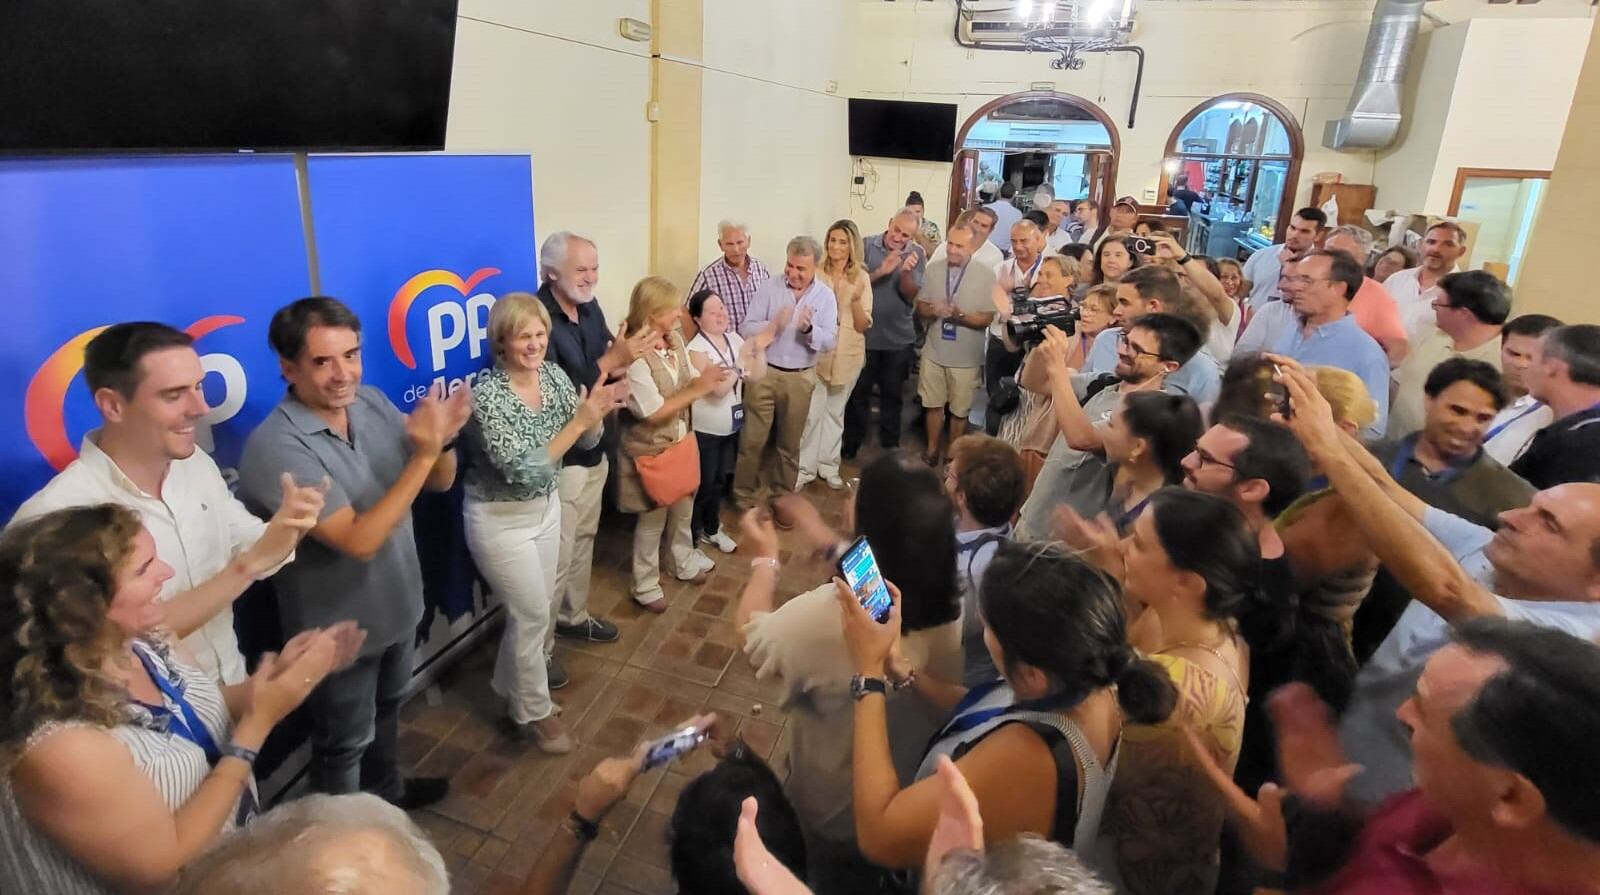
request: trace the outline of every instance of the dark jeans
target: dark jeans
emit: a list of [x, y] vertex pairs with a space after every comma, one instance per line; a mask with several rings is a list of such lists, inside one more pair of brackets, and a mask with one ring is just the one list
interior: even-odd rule
[[690, 529], [696, 541], [701, 537], [715, 534], [721, 526], [721, 510], [736, 463], [740, 436], [738, 432], [723, 436], [695, 432], [699, 452], [700, 474], [700, 485], [695, 496]]
[[904, 387], [910, 372], [914, 351], [911, 346], [899, 349], [867, 349], [863, 368], [846, 407], [841, 450], [845, 456], [854, 455], [866, 439], [872, 393], [876, 386], [880, 397], [880, 410], [878, 424], [880, 445], [887, 449], [898, 448], [902, 430], [901, 412]]
[[306, 701], [312, 717], [312, 784], [318, 791], [335, 795], [367, 791], [393, 801], [400, 798], [404, 789], [397, 762], [398, 712], [411, 677], [413, 662], [413, 638], [409, 635], [400, 643], [394, 644], [373, 655], [364, 655], [347, 669], [328, 676]]

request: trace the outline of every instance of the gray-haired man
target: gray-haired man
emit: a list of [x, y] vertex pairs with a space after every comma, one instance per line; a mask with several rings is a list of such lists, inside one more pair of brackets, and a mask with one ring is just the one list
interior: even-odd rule
[[837, 336], [837, 301], [832, 289], [815, 275], [823, 252], [812, 237], [800, 236], [789, 241], [783, 278], [771, 280], [755, 292], [739, 331], [746, 338], [752, 338], [778, 320], [778, 335], [767, 350], [768, 374], [747, 384], [744, 397], [744, 419], [734, 483], [735, 499], [742, 508], [761, 505], [796, 488], [799, 465], [799, 449], [816, 380], [814, 368], [819, 355], [835, 347]]
[[748, 254], [750, 243], [748, 228], [742, 221], [724, 220], [717, 224], [717, 245], [723, 254], [700, 271], [691, 284], [688, 295], [692, 296], [703, 289], [711, 289], [722, 299], [728, 314], [731, 326], [737, 329], [743, 322], [748, 308], [757, 290], [771, 279], [771, 274], [760, 261]]

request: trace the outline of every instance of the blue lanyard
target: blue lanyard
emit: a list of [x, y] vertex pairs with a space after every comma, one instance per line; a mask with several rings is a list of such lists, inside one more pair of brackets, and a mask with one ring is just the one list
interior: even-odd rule
[[211, 734], [179, 687], [165, 676], [142, 647], [135, 646], [134, 651], [147, 673], [163, 695], [177, 707], [176, 714], [162, 706], [148, 706], [157, 717], [166, 716], [169, 722], [169, 731], [201, 748], [210, 764], [215, 765], [221, 758], [221, 752]]
[[1490, 441], [1509, 427], [1526, 417], [1544, 408], [1543, 403], [1536, 400], [1533, 404], [1517, 415], [1508, 420], [1493, 427], [1484, 435], [1482, 442], [1486, 443]]

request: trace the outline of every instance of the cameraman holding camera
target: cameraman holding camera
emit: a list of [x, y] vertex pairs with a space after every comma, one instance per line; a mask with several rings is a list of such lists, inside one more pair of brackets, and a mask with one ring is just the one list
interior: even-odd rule
[[[950, 442], [965, 434], [967, 419], [983, 369], [986, 332], [996, 313], [992, 293], [997, 279], [986, 265], [970, 263], [977, 238], [970, 226], [957, 225], [949, 231], [945, 259], [930, 263], [920, 292], [916, 299], [916, 313], [930, 325], [919, 369], [918, 393], [926, 413], [928, 443], [924, 457], [930, 466], [938, 465], [947, 406], [949, 410]], [[1037, 236], [1038, 228], [1028, 225]]]

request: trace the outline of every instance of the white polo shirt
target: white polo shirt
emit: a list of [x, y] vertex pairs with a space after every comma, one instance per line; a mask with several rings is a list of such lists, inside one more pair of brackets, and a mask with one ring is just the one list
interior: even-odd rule
[[[65, 508], [112, 502], [137, 511], [154, 541], [158, 558], [172, 567], [175, 572], [162, 588], [163, 601], [195, 588], [224, 569], [237, 553], [251, 546], [262, 534], [267, 524], [249, 512], [230, 490], [213, 459], [199, 447], [187, 459], [171, 461], [160, 496], [148, 495], [135, 485], [97, 444], [98, 429], [84, 437], [78, 457], [17, 510], [9, 525]], [[227, 684], [243, 682], [248, 675], [238, 647], [231, 608], [227, 606], [181, 642], [210, 676]]]
[[1483, 446], [1486, 453], [1503, 465], [1508, 467], [1525, 452], [1535, 435], [1553, 421], [1553, 412], [1550, 407], [1535, 399], [1530, 395], [1524, 394], [1504, 407], [1486, 430]]
[[1395, 301], [1410, 344], [1415, 347], [1436, 331], [1436, 318], [1432, 303], [1442, 292], [1437, 283], [1425, 290], [1420, 285], [1420, 267], [1398, 271], [1387, 278], [1383, 284]]

